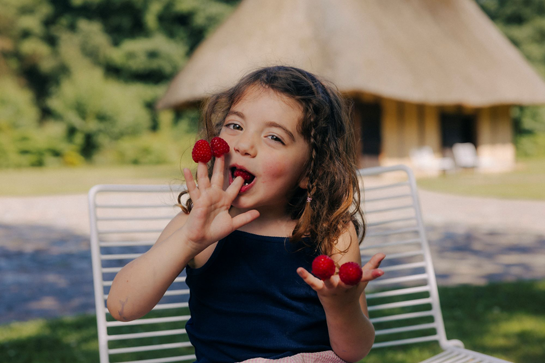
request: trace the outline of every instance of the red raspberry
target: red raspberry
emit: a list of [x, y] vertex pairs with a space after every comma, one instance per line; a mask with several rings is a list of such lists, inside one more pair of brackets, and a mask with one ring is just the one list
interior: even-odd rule
[[192, 151], [192, 157], [195, 162], [202, 162], [206, 163], [210, 161], [212, 154], [211, 148], [209, 144], [206, 140], [202, 139], [197, 141]]
[[219, 137], [213, 137], [211, 141], [211, 147], [213, 156], [218, 157], [222, 156], [224, 154], [228, 153], [230, 150], [229, 146], [225, 140]]
[[313, 261], [312, 266], [312, 274], [321, 279], [322, 280], [326, 280], [335, 274], [335, 263], [331, 258], [326, 255], [321, 255], [316, 257]]
[[361, 281], [362, 275], [362, 269], [357, 263], [353, 262], [345, 262], [339, 269], [339, 276], [342, 282], [348, 285], [357, 285]]
[[239, 176], [241, 176], [244, 180], [245, 182], [250, 183], [254, 178], [254, 176], [250, 173], [245, 170], [240, 169], [236, 169], [233, 174], [235, 178]]

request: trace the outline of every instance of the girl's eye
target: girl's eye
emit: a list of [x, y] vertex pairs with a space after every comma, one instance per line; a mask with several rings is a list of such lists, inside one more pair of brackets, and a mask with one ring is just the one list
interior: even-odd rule
[[235, 130], [242, 130], [242, 128], [239, 124], [233, 123], [228, 123], [224, 125], [224, 127], [229, 128]]
[[269, 138], [274, 141], [279, 142], [279, 143], [284, 144], [283, 140], [277, 136], [275, 135], [269, 135]]

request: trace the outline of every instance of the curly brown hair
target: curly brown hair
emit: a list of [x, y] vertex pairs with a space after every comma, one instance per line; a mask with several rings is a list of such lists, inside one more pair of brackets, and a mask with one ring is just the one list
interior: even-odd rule
[[[352, 221], [360, 237], [358, 243], [362, 242], [365, 231], [363, 212], [360, 207], [360, 192], [357, 174], [356, 157], [356, 142], [351, 115], [352, 103], [341, 96], [337, 88], [332, 83], [321, 80], [316, 76], [299, 68], [284, 66], [274, 66], [259, 69], [245, 76], [233, 87], [211, 97], [205, 105], [202, 115], [202, 137], [210, 141], [214, 137], [219, 135], [227, 114], [233, 105], [240, 101], [249, 88], [257, 85], [294, 99], [302, 106], [303, 114], [298, 130], [310, 146], [310, 158], [306, 165], [308, 181], [307, 190], [297, 187], [288, 204], [288, 213], [297, 223], [290, 238], [292, 242], [300, 241], [305, 237], [309, 237], [315, 249], [325, 254], [344, 253], [335, 247], [339, 238]], [[178, 201], [184, 212], [189, 214], [193, 204], [189, 198], [183, 206], [180, 199], [185, 193], [178, 195]], [[209, 174], [213, 166], [209, 165]], [[307, 203], [307, 198], [311, 198], [311, 202]]]

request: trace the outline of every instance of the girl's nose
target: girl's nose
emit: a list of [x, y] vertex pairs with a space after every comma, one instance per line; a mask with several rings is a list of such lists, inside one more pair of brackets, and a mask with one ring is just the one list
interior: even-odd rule
[[238, 153], [241, 155], [246, 156], [255, 157], [256, 153], [256, 149], [255, 144], [251, 138], [252, 137], [245, 136], [247, 137], [241, 136], [236, 142], [233, 147], [236, 153]]

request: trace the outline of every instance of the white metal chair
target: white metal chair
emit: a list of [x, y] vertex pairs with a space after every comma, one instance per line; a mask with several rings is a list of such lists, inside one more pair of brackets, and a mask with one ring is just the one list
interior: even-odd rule
[[[112, 280], [121, 267], [150, 248], [166, 224], [180, 210], [175, 205], [176, 195], [183, 189], [156, 185], [100, 185], [92, 188], [89, 193], [91, 232], [91, 243], [95, 297], [101, 363], [117, 362], [146, 363], [180, 362], [194, 360], [195, 356], [184, 329], [185, 323], [189, 318], [187, 304], [189, 292], [185, 283], [185, 271], [179, 276], [157, 306], [146, 316], [132, 322], [117, 322], [109, 315], [105, 303]], [[423, 226], [414, 176], [406, 166], [365, 168], [359, 171], [364, 181], [365, 207], [368, 229], [362, 248], [362, 260], [367, 261], [374, 252], [384, 252], [388, 255], [383, 264], [386, 275], [369, 285], [367, 296], [371, 319], [377, 330], [377, 338], [373, 349], [391, 346], [431, 341], [438, 341], [445, 352], [429, 359], [424, 363], [507, 362], [464, 349], [461, 341], [447, 340], [443, 323], [431, 257]], [[376, 183], [377, 176], [394, 175]]]
[[480, 167], [480, 164], [476, 149], [474, 144], [470, 143], [457, 143], [453, 145], [452, 150], [455, 162], [458, 167], [463, 168], [476, 168]]
[[456, 166], [460, 168], [471, 168], [475, 170], [480, 171], [488, 169], [497, 169], [501, 166], [492, 158], [488, 157], [482, 157], [478, 156], [477, 150], [474, 144], [470, 143], [457, 143], [453, 145], [452, 150]]
[[415, 148], [410, 151], [410, 156], [411, 162], [415, 168], [425, 172], [449, 172], [455, 170], [455, 163], [451, 158], [447, 157], [441, 157], [443, 158], [436, 157], [431, 147], [429, 146], [422, 146], [424, 147]]
[[91, 246], [95, 299], [97, 318], [100, 358], [100, 363], [119, 362], [133, 362], [150, 363], [194, 361], [194, 351], [188, 339], [184, 328], [189, 316], [188, 303], [189, 291], [185, 282], [185, 271], [178, 277], [155, 308], [143, 318], [129, 322], [115, 321], [108, 312], [105, 304], [110, 287], [115, 275], [123, 266], [149, 249], [154, 243], [165, 226], [180, 210], [175, 204], [177, 194], [183, 187], [174, 188], [163, 185], [97, 185], [90, 190], [89, 197], [91, 232]]
[[358, 174], [363, 178], [364, 208], [367, 227], [366, 237], [361, 247], [362, 261], [366, 261], [376, 252], [383, 252], [387, 255], [382, 265], [385, 275], [369, 284], [366, 295], [371, 319], [376, 329], [376, 339], [372, 349], [432, 341], [437, 341], [444, 352], [425, 361], [427, 363], [504, 362], [506, 361], [468, 350], [463, 348], [463, 343], [458, 340], [447, 340], [439, 300], [438, 291], [429, 248], [423, 223], [414, 175], [406, 165], [361, 169]]

